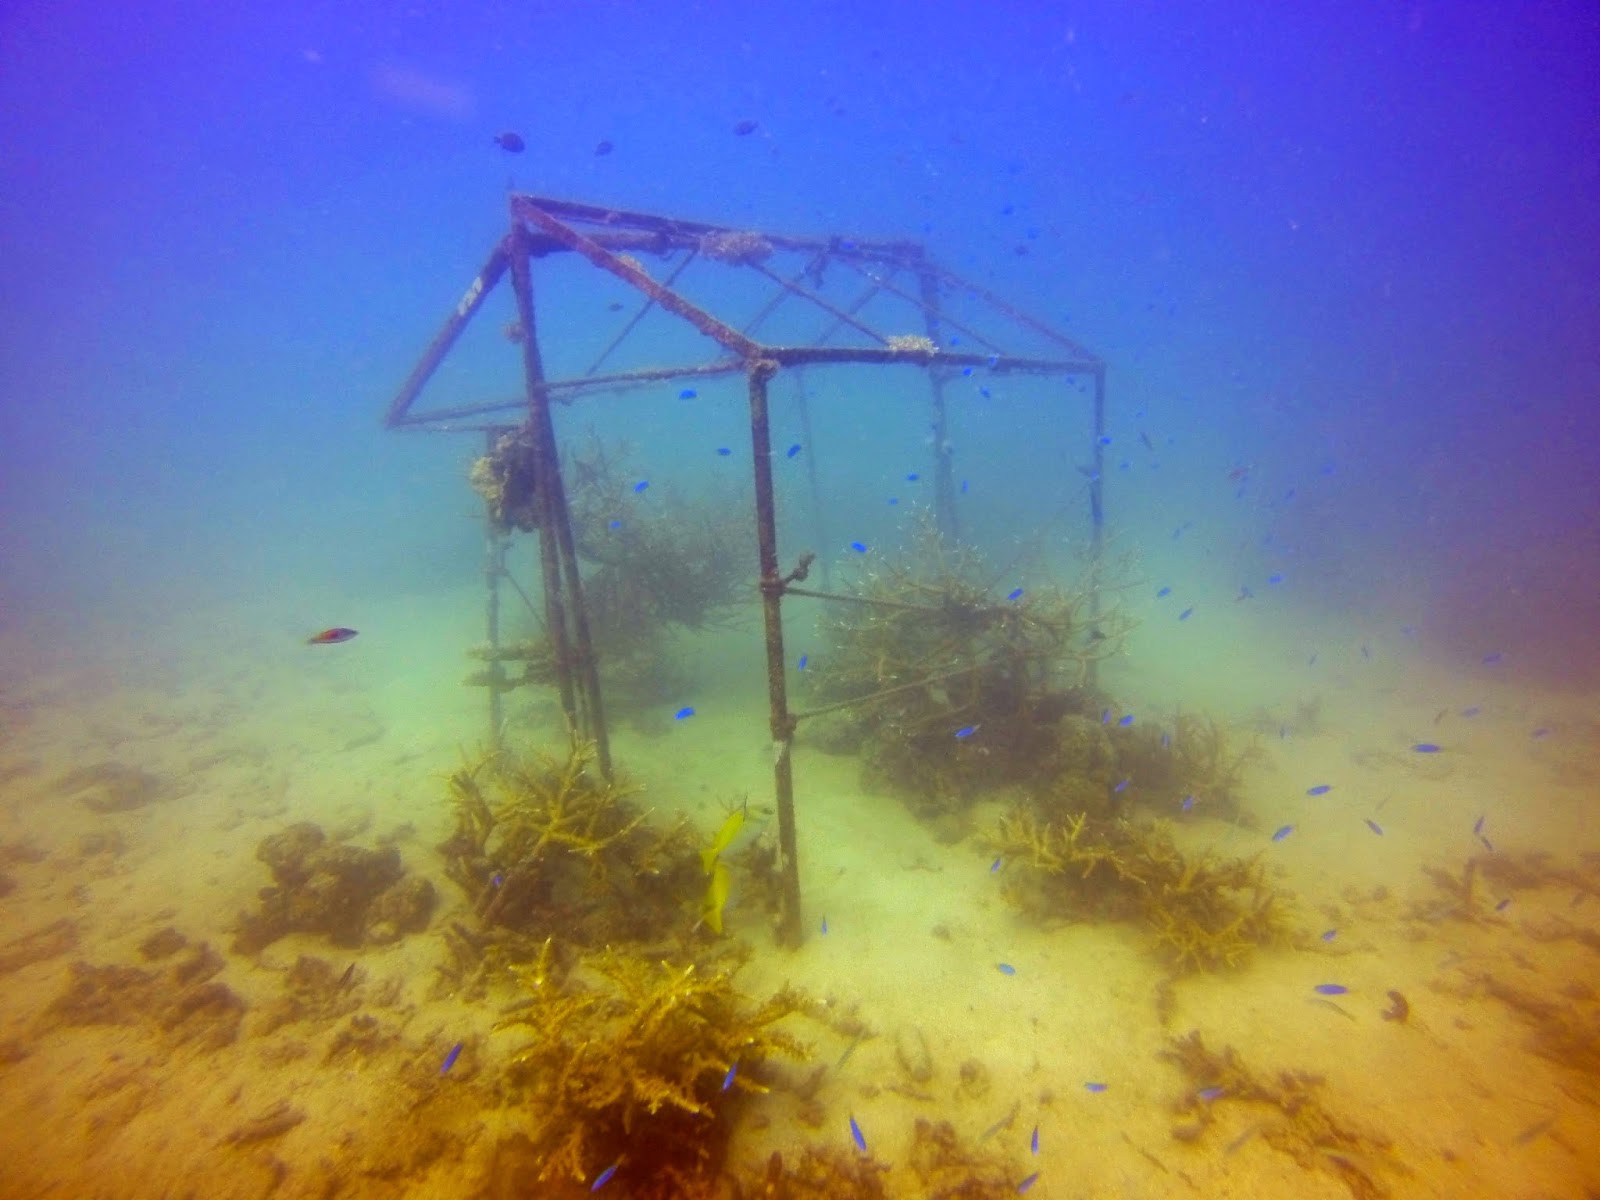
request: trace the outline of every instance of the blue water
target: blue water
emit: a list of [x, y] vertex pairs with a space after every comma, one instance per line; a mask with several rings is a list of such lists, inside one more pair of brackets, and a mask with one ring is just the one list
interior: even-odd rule
[[[50, 780], [83, 761], [124, 760], [149, 729], [168, 773], [205, 780], [214, 760], [291, 763], [286, 805], [349, 820], [318, 756], [371, 735], [384, 761], [328, 767], [349, 804], [412, 817], [484, 724], [480, 695], [456, 687], [465, 648], [482, 635], [482, 519], [464, 475], [483, 438], [384, 431], [388, 402], [507, 227], [509, 190], [776, 233], [916, 240], [940, 263], [1080, 342], [1107, 362], [1106, 527], [1119, 600], [1140, 627], [1108, 682], [1139, 711], [1213, 707], [1278, 742], [1254, 803], [1262, 829], [1297, 825], [1283, 851], [1309, 893], [1335, 903], [1340, 869], [1411, 900], [1422, 866], [1475, 852], [1466, 828], [1483, 803], [1523, 815], [1526, 851], [1588, 852], [1600, 673], [1600, 16], [1591, 4], [1132, 5], [308, 5], [268, 6], [21, 4], [0, 15], [0, 632], [8, 843], [35, 838], [51, 857], [19, 868], [7, 935], [68, 915], [84, 814], [56, 824]], [[901, 543], [935, 476], [920, 374], [831, 368], [808, 373], [809, 436], [788, 374], [772, 385], [782, 561], [815, 548], [844, 581]], [[1092, 441], [1086, 383], [978, 373], [951, 381], [951, 436], [965, 534], [1006, 567], [999, 596], [1083, 565]], [[625, 438], [639, 506], [676, 496], [748, 501], [750, 445], [742, 376], [587, 399], [556, 414], [562, 438]], [[710, 792], [771, 788], [757, 648], [749, 628], [692, 646], [673, 751], [624, 731], [618, 753], [703, 827], [717, 825]], [[192, 936], [226, 940], [201, 914], [242, 908], [260, 882], [251, 847], [280, 818], [265, 765], [225, 804], [200, 782], [193, 821], [122, 829], [150, 869], [82, 922], [79, 956], [125, 961], [197, 829], [217, 833], [215, 874], [186, 893]], [[1497, 1056], [1483, 1088], [1528, 1083], [1524, 1107], [1480, 1110], [1495, 1172], [1529, 1172], [1560, 1195], [1596, 1187], [1594, 1067], [1529, 1082]], [[553, 378], [581, 373], [634, 309], [626, 287], [570, 259], [535, 263], [542, 352]], [[421, 409], [519, 396], [520, 362], [501, 331], [514, 314], [502, 284], [418, 404]], [[71, 1135], [85, 1153], [124, 1154], [146, 1195], [193, 1183], [137, 1125]], [[1300, 795], [1353, 761], [1378, 773], [1337, 841], [1318, 843]], [[614, 365], [710, 362], [713, 344], [656, 315]], [[766, 298], [768, 287], [700, 264], [683, 289], [737, 326]], [[89, 1059], [39, 1058], [1, 1070], [68, 1109], [92, 1086]], [[894, 1068], [866, 1044], [827, 1105], [832, 1140]], [[1153, 1093], [1144, 1108], [1111, 1088], [1102, 1142], [1131, 1127], [1160, 1157], [1177, 1157]], [[891, 1040], [893, 979], [851, 989], [848, 958], [816, 969]], [[1473, 1106], [1446, 1090], [1471, 1042], [1442, 1057], [1365, 1060], [1438, 1081], [1409, 1100]], [[831, 953], [863, 912], [895, 909], [891, 883], [826, 899]], [[20, 1031], [59, 989], [66, 957], [29, 966], [7, 1024]], [[1435, 1149], [1416, 1177], [1380, 1172], [1397, 1195], [1464, 1194]], [[953, 1060], [933, 1106], [879, 1116], [874, 1151], [923, 1117], [953, 1117]], [[1025, 1011], [995, 1073], [1036, 1105]], [[1362, 827], [1397, 789], [1383, 853], [1410, 827], [1416, 856], [1386, 864]], [[1325, 697], [1332, 731], [1318, 751], [1294, 744], [1296, 705]], [[90, 1194], [65, 1158], [42, 1157], [17, 1182]], [[1593, 962], [1561, 957], [1523, 987], [1543, 995], [1592, 974]], [[1142, 1194], [1133, 1155], [1092, 1179], [1093, 1194]], [[1438, 743], [1450, 777], [1372, 763]], [[1327, 1067], [1339, 1043], [1314, 1038], [1263, 1061]], [[305, 666], [303, 638], [336, 624], [362, 635]], [[795, 769], [846, 794], [855, 770], [801, 759]], [[1225, 1162], [1265, 1196], [1274, 1176], [1241, 1150]], [[559, 726], [548, 698], [514, 712], [547, 736]], [[823, 641], [791, 610], [790, 662]], [[826, 820], [827, 837], [870, 840], [849, 809]], [[883, 307], [884, 333], [920, 333], [914, 310]], [[284, 1152], [302, 1181], [319, 1153], [309, 1140]], [[788, 310], [773, 322], [792, 341], [819, 327]], [[1545, 922], [1594, 917], [1561, 894]], [[827, 897], [826, 853], [804, 860]], [[766, 947], [759, 917], [729, 927]], [[703, 769], [714, 783], [693, 795], [681, 774]], [[1047, 1171], [1034, 1195], [1073, 1194]], [[827, 295], [846, 305], [854, 287], [834, 275]], [[1408, 962], [1398, 937], [1378, 961]]]

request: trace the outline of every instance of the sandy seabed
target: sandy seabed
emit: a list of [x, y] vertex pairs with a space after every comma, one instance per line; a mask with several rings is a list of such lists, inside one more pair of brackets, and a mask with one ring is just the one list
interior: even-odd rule
[[[1321, 662], [1308, 667], [1303, 630], [1260, 637], [1203, 612], [1183, 626], [1151, 621], [1104, 682], [1129, 708], [1157, 716], [1180, 705], [1263, 731], [1264, 758], [1247, 778], [1244, 820], [1220, 821], [1201, 806], [1175, 829], [1184, 849], [1265, 855], [1276, 883], [1296, 896], [1301, 947], [1263, 950], [1242, 970], [1182, 978], [1164, 1023], [1156, 999], [1166, 972], [1133, 925], [1039, 926], [1010, 907], [977, 837], [948, 843], [894, 799], [864, 791], [857, 762], [796, 745], [806, 941], [795, 951], [775, 948], [766, 917], [732, 895], [725, 933], [754, 947], [737, 983], [754, 997], [790, 983], [863, 1021], [870, 1035], [850, 1040], [822, 1022], [793, 1018], [813, 1057], [790, 1075], [828, 1067], [807, 1105], [782, 1087], [734, 1105], [733, 1163], [751, 1166], [811, 1142], [852, 1150], [853, 1117], [893, 1196], [925, 1194], [907, 1163], [917, 1120], [943, 1121], [1037, 1196], [1571, 1197], [1600, 1194], [1600, 847], [1593, 824], [1600, 784], [1600, 709], [1594, 696], [1543, 695], [1478, 665], [1448, 674], [1406, 646], [1317, 630]], [[317, 648], [242, 611], [131, 639], [108, 629], [45, 644], [13, 628], [0, 643], [0, 912], [0, 1190], [8, 1197], [494, 1196], [493, 1148], [526, 1118], [496, 1098], [495, 1076], [519, 1044], [491, 1004], [468, 1004], [436, 988], [444, 924], [473, 917], [435, 850], [453, 825], [443, 778], [486, 733], [484, 693], [460, 686], [477, 620], [470, 594], [395, 602], [369, 614], [355, 642]], [[756, 639], [741, 633], [684, 644], [694, 719], [620, 722], [613, 754], [657, 815], [686, 817], [709, 837], [731, 799], [771, 802], [771, 760]], [[229, 952], [238, 921], [270, 879], [255, 850], [263, 838], [301, 820], [362, 846], [395, 845], [407, 870], [432, 878], [440, 896], [427, 931], [354, 951], [296, 933], [251, 956]], [[1389, 1148], [1290, 1156], [1272, 1145], [1278, 1108], [1222, 1094], [1191, 1138], [1194, 1087], [1161, 1052], [1193, 1029], [1264, 1079], [1306, 1071], [1327, 1113]], [[176, 1015], [167, 992], [64, 1023], [56, 1005], [83, 966], [131, 968], [204, 993]], [[354, 1009], [327, 1020], [269, 1021], [302, 955], [351, 972]], [[1547, 855], [1523, 882], [1480, 883], [1471, 919], [1458, 918], [1428, 868], [1457, 875], [1483, 843], [1499, 856]], [[556, 744], [551, 698], [518, 693], [508, 704], [510, 743]], [[902, 1048], [926, 1043], [931, 1075], [908, 1079]], [[150, 938], [170, 928], [183, 942], [171, 957], [152, 959]], [[1391, 990], [1409, 999], [1407, 1021], [1384, 1019]], [[1001, 811], [997, 802], [970, 814], [979, 830]], [[448, 1075], [438, 1068], [457, 1041], [466, 1048]], [[1350, 990], [1330, 999], [1312, 989], [1332, 980]]]

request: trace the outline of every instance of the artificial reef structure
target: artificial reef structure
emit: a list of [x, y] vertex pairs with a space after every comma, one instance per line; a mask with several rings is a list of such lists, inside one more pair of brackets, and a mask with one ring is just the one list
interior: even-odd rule
[[[1084, 637], [1101, 626], [1106, 410], [1106, 362], [1073, 338], [936, 261], [919, 242], [830, 235], [795, 236], [513, 192], [507, 233], [498, 240], [388, 407], [385, 425], [395, 430], [469, 433], [481, 440], [470, 481], [484, 501], [487, 560], [486, 640], [473, 680], [487, 691], [491, 742], [501, 740], [504, 693], [523, 684], [551, 682], [572, 735], [593, 746], [597, 770], [612, 771], [602, 666], [651, 656], [627, 639], [647, 638], [651, 623], [695, 624], [722, 610], [736, 589], [760, 597], [778, 836], [779, 940], [797, 944], [802, 928], [792, 748], [803, 714], [791, 706], [782, 604], [798, 596], [851, 605], [864, 597], [832, 590], [828, 556], [821, 556], [820, 588], [810, 577], [831, 534], [817, 454], [804, 454], [812, 520], [804, 545], [780, 547], [775, 463], [813, 443], [811, 381], [824, 371], [876, 378], [894, 369], [924, 376], [931, 521], [949, 546], [959, 538], [961, 493], [951, 432], [954, 410], [1008, 379], [1038, 381], [1061, 427], [1075, 431], [1082, 471], [1070, 488], [1087, 508], [1086, 569], [1078, 627]], [[704, 537], [681, 519], [644, 527], [615, 515], [625, 495], [603, 455], [558, 438], [556, 410], [642, 391], [684, 402], [731, 380], [743, 383], [753, 500], [744, 538]], [[470, 398], [424, 410], [417, 400], [505, 280], [515, 306], [498, 342], [520, 358], [520, 394]], [[572, 319], [573, 298], [599, 282], [621, 297], [605, 305], [615, 331], [598, 346], [578, 335], [596, 321]], [[794, 382], [803, 437], [785, 450], [773, 442], [773, 387], [781, 378]], [[508, 588], [541, 624], [538, 639], [508, 646], [502, 636], [502, 599]], [[537, 534], [538, 600], [507, 565], [511, 537], [518, 532]], [[1025, 640], [1063, 636], [1062, 625], [1036, 600], [1010, 629]], [[868, 706], [914, 681], [897, 678], [876, 691], [852, 684], [849, 703]], [[934, 604], [949, 618], [976, 614], [972, 600], [942, 596]], [[1005, 687], [993, 669], [976, 671], [967, 687]], [[1093, 656], [1086, 656], [1085, 683], [1093, 683]]]

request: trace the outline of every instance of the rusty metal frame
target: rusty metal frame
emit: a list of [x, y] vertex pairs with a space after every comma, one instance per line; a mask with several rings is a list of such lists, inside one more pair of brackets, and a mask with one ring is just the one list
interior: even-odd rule
[[[511, 195], [510, 225], [387, 408], [385, 427], [397, 430], [481, 432], [490, 440], [511, 427], [505, 415], [520, 410], [534, 437], [540, 522], [539, 535], [545, 611], [563, 709], [574, 733], [595, 741], [602, 770], [612, 769], [603, 704], [550, 406], [663, 382], [741, 374], [746, 378], [754, 468], [755, 510], [779, 834], [780, 941], [797, 945], [802, 931], [792, 757], [797, 718], [789, 709], [781, 612], [782, 598], [804, 579], [815, 556], [807, 552], [785, 573], [779, 557], [768, 387], [778, 373], [814, 365], [919, 366], [929, 372], [935, 452], [935, 518], [942, 532], [957, 532], [956, 489], [948, 439], [945, 385], [965, 367], [993, 372], [1092, 377], [1090, 619], [1099, 615], [1104, 516], [1102, 476], [1106, 405], [1106, 363], [1075, 340], [932, 260], [918, 242], [775, 234], [524, 194]], [[637, 291], [642, 303], [581, 377], [547, 379], [539, 343], [532, 267], [537, 260], [563, 253], [574, 253]], [[509, 274], [517, 306], [524, 379], [523, 396], [416, 412], [419, 396], [494, 287]], [[649, 312], [657, 308], [688, 323], [719, 347], [713, 360], [599, 374], [599, 369]], [[773, 296], [740, 329], [726, 322], [673, 288], [680, 275], [695, 261], [753, 271], [774, 285]], [[1012, 353], [944, 311], [940, 295], [957, 291], [1060, 350], [1048, 359]], [[923, 314], [927, 345], [897, 344], [857, 315], [885, 291]], [[769, 345], [753, 335], [778, 305], [798, 302], [831, 320], [808, 345]], [[715, 238], [753, 237], [768, 248], [810, 255], [799, 274], [787, 279], [753, 256], [744, 259], [703, 253]], [[843, 308], [803, 282], [834, 262], [861, 274], [866, 289]], [[491, 663], [499, 634], [499, 579], [505, 575], [504, 545], [490, 529], [487, 572]], [[660, 283], [632, 257], [638, 253], [680, 258]], [[944, 349], [950, 329], [987, 349], [987, 354]], [[845, 327], [876, 345], [828, 345]], [[492, 738], [500, 737], [500, 696], [491, 677]], [[901, 275], [914, 279], [914, 292], [899, 284]]]

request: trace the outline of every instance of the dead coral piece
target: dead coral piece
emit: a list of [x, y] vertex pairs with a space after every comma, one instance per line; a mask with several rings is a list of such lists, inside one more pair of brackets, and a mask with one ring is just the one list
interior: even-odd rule
[[256, 856], [270, 868], [277, 886], [263, 889], [258, 912], [241, 914], [233, 948], [235, 953], [254, 954], [289, 932], [321, 932], [338, 944], [356, 947], [364, 942], [387, 943], [426, 927], [434, 898], [431, 884], [413, 877], [402, 880], [404, 873], [398, 850], [391, 845], [377, 851], [343, 843], [328, 843], [320, 826], [301, 822], [262, 840]]
[[1340, 1120], [1325, 1107], [1317, 1093], [1325, 1081], [1321, 1076], [1302, 1071], [1282, 1070], [1274, 1078], [1262, 1079], [1245, 1065], [1231, 1045], [1219, 1053], [1208, 1050], [1198, 1029], [1181, 1038], [1174, 1038], [1158, 1056], [1178, 1067], [1190, 1084], [1172, 1106], [1183, 1119], [1173, 1125], [1173, 1139], [1193, 1143], [1201, 1140], [1224, 1105], [1249, 1104], [1276, 1107], [1286, 1120], [1261, 1127], [1261, 1137], [1275, 1149], [1293, 1158], [1304, 1170], [1329, 1172], [1339, 1178], [1358, 1200], [1378, 1200], [1390, 1193], [1379, 1172], [1387, 1170], [1410, 1174], [1403, 1164], [1389, 1153], [1392, 1143], [1387, 1137]]
[[1005, 895], [1022, 909], [1042, 919], [1141, 920], [1150, 931], [1153, 950], [1179, 973], [1244, 965], [1257, 947], [1287, 940], [1289, 933], [1284, 894], [1269, 884], [1258, 858], [1226, 859], [1208, 853], [1191, 858], [1178, 849], [1165, 822], [1141, 824], [1124, 819], [1096, 819], [1081, 813], [1059, 821], [1041, 820], [1031, 808], [1018, 805], [1004, 815], [987, 842], [1013, 866], [1005, 886]]
[[327, 1025], [360, 1007], [360, 1000], [350, 984], [354, 963], [342, 974], [329, 960], [302, 954], [284, 976], [282, 994], [262, 1011], [253, 1031], [259, 1035], [270, 1033], [283, 1026], [300, 1021], [309, 1021], [321, 1025]]
[[34, 963], [44, 961], [68, 952], [76, 947], [78, 938], [76, 924], [69, 919], [63, 918], [12, 939], [0, 946], [0, 975], [8, 974]]
[[918, 1195], [933, 1200], [997, 1200], [1014, 1195], [1016, 1191], [1007, 1159], [995, 1153], [985, 1153], [966, 1147], [948, 1121], [933, 1122], [920, 1118], [916, 1122], [908, 1164], [920, 1181]]
[[715, 231], [703, 234], [699, 240], [699, 251], [702, 256], [723, 262], [737, 264], [752, 264], [764, 261], [772, 255], [774, 248], [770, 241], [759, 233], [739, 231]]
[[239, 1146], [249, 1145], [280, 1136], [301, 1123], [305, 1117], [304, 1111], [294, 1107], [288, 1100], [278, 1101], [274, 1106], [235, 1129], [223, 1139], [223, 1144]]
[[877, 1161], [831, 1145], [806, 1145], [797, 1161], [786, 1163], [781, 1153], [775, 1150], [759, 1172], [742, 1172], [740, 1194], [761, 1200], [884, 1200], [888, 1193], [880, 1176], [890, 1169]]
[[225, 984], [208, 982], [223, 966], [220, 956], [205, 942], [196, 945], [190, 955], [163, 974], [118, 964], [96, 967], [81, 961], [70, 965], [67, 989], [44, 1010], [43, 1028], [97, 1025], [129, 1025], [151, 1022], [177, 1044], [194, 1044], [205, 1050], [219, 1049], [235, 1040], [246, 1004]]
[[146, 961], [157, 961], [170, 957], [184, 948], [188, 944], [187, 937], [170, 925], [151, 934], [139, 944], [139, 955]]
[[64, 795], [76, 799], [92, 810], [101, 813], [121, 812], [140, 808], [165, 797], [171, 792], [165, 780], [142, 769], [114, 762], [103, 762], [92, 766], [75, 769], [62, 776], [54, 786]]
[[514, 1057], [508, 1076], [532, 1103], [532, 1139], [540, 1156], [539, 1178], [588, 1181], [625, 1154], [636, 1195], [697, 1195], [720, 1171], [729, 1129], [721, 1111], [743, 1094], [766, 1091], [762, 1063], [776, 1055], [803, 1058], [806, 1050], [776, 1023], [807, 1006], [800, 994], [785, 989], [752, 1009], [733, 987], [730, 972], [693, 965], [679, 967], [610, 950], [591, 957], [559, 984], [549, 973], [550, 953], [516, 970], [528, 993], [528, 1006], [501, 1023], [526, 1029], [533, 1039]]

